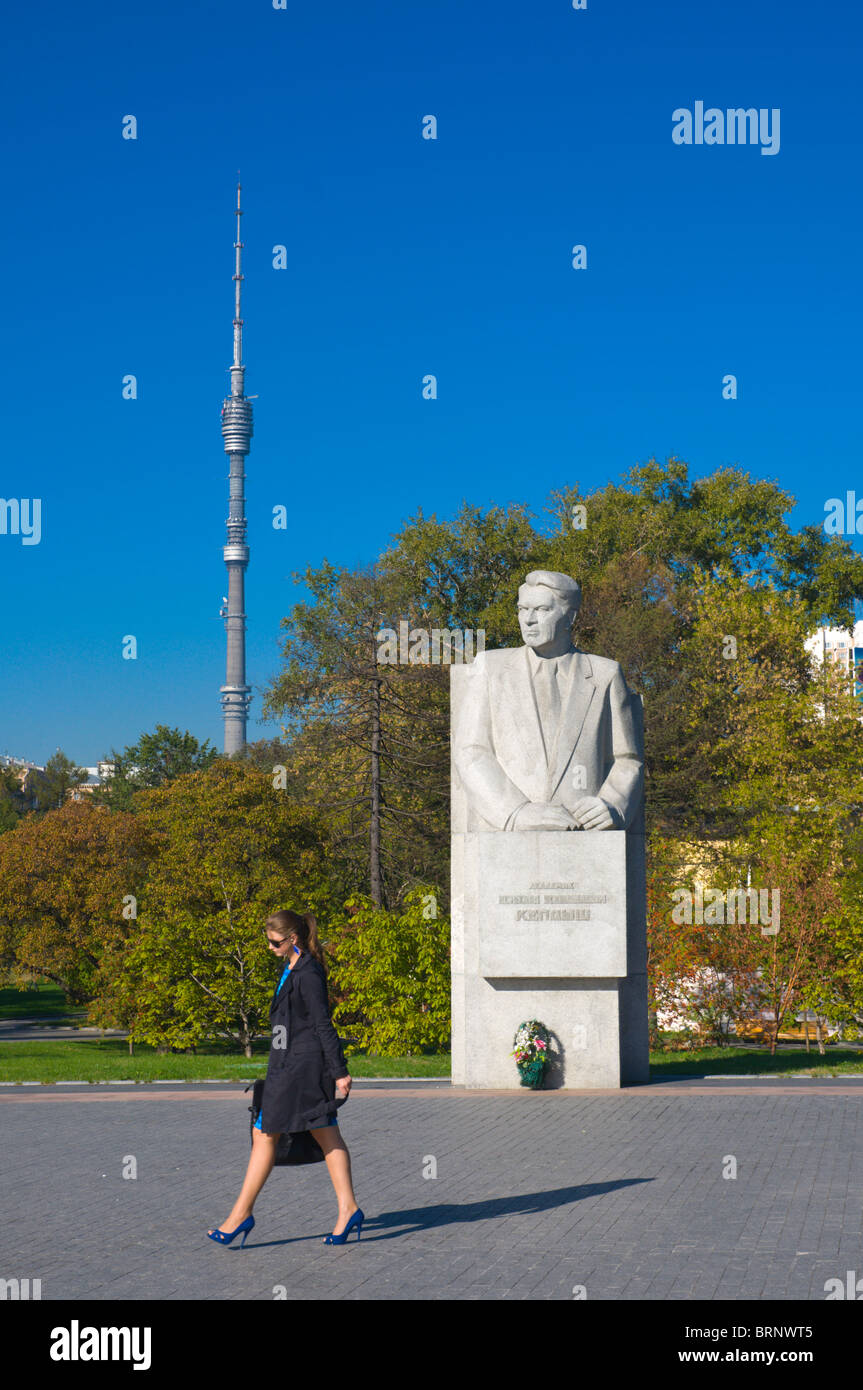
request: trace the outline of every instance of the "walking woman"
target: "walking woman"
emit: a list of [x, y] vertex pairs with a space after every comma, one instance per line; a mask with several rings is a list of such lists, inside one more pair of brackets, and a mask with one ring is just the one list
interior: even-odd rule
[[352, 1082], [341, 1044], [330, 1017], [325, 969], [314, 914], [280, 910], [267, 919], [265, 926], [269, 947], [275, 956], [286, 962], [270, 1006], [271, 1043], [261, 1111], [253, 1131], [252, 1151], [240, 1193], [224, 1225], [208, 1232], [209, 1238], [226, 1245], [242, 1232], [242, 1245], [255, 1223], [252, 1213], [256, 1199], [274, 1165], [280, 1134], [308, 1132], [323, 1152], [338, 1202], [338, 1218], [334, 1232], [323, 1239], [326, 1244], [344, 1244], [354, 1228], [359, 1240], [364, 1213], [358, 1206], [353, 1189], [349, 1152], [339, 1132], [336, 1111], [348, 1096]]

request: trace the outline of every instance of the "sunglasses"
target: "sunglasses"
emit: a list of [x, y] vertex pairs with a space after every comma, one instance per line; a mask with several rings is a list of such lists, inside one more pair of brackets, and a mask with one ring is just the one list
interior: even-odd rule
[[277, 948], [284, 944], [290, 944], [287, 938], [279, 939], [274, 939], [267, 937], [268, 945], [272, 947]]

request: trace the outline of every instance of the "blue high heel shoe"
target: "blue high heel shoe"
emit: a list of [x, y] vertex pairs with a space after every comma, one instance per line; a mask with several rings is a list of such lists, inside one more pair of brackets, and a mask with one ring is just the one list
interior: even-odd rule
[[344, 1231], [338, 1234], [329, 1234], [323, 1239], [323, 1243], [333, 1245], [346, 1243], [347, 1238], [352, 1229], [356, 1228], [358, 1241], [360, 1238], [361, 1229], [364, 1218], [364, 1213], [359, 1207], [356, 1212], [350, 1218]]
[[245, 1244], [246, 1238], [255, 1225], [255, 1221], [253, 1216], [249, 1216], [246, 1220], [239, 1225], [233, 1232], [229, 1233], [223, 1232], [217, 1229], [207, 1233], [209, 1238], [221, 1244], [228, 1245], [233, 1241], [236, 1236], [242, 1232], [242, 1239], [238, 1248], [242, 1248]]

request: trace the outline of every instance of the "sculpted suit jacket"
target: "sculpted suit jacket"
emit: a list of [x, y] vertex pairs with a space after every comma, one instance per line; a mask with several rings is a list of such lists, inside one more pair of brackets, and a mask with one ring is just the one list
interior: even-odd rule
[[560, 717], [557, 730], [542, 730], [531, 675], [528, 647], [484, 652], [472, 665], [453, 735], [453, 755], [476, 830], [511, 830], [517, 810], [528, 802], [554, 803], [570, 809], [584, 796], [598, 796], [611, 810], [615, 829], [627, 829], [638, 812], [643, 795], [644, 763], [641, 709], [638, 697], [629, 690], [619, 662], [570, 649], [568, 683], [563, 683]]

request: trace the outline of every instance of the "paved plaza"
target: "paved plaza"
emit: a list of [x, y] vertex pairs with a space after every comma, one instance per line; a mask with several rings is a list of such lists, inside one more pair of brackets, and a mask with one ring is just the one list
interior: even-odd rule
[[356, 1083], [339, 1119], [352, 1156], [355, 1191], [366, 1218], [361, 1241], [328, 1248], [321, 1239], [337, 1220], [333, 1191], [324, 1165], [275, 1169], [256, 1204], [256, 1226], [245, 1249], [219, 1248], [204, 1233], [225, 1219], [236, 1194], [249, 1152], [249, 1094], [236, 1084], [0, 1087], [0, 1278], [41, 1279], [42, 1299], [258, 1299], [573, 1300], [582, 1288], [588, 1300], [823, 1300], [827, 1279], [863, 1276], [863, 1078], [800, 1080], [678, 1080], [615, 1092], [468, 1092], [444, 1082]]

